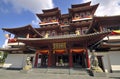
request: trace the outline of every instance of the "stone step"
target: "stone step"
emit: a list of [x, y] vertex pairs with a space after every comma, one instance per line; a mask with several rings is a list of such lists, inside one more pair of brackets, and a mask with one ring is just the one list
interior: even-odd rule
[[34, 68], [31, 70], [35, 73], [46, 73], [47, 72], [47, 68]]
[[60, 74], [69, 74], [69, 69], [48, 69], [47, 73]]
[[70, 69], [70, 74], [83, 75], [88, 75], [88, 73], [86, 69], [72, 68], [74, 69]]
[[69, 74], [73, 75], [71, 74], [76, 75], [74, 74], [79, 75], [88, 75], [88, 73], [86, 69], [82, 69], [76, 68], [78, 69], [73, 68], [69, 69], [70, 68], [66, 69], [63, 68], [64, 69], [60, 68], [36, 68], [31, 70], [35, 73], [44, 73], [57, 74]]

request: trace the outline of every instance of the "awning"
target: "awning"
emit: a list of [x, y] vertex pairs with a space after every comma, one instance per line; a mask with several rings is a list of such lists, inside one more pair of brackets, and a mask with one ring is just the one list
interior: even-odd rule
[[66, 50], [62, 49], [58, 50], [54, 50], [53, 53], [57, 54], [61, 54], [66, 53]]
[[49, 52], [49, 50], [38, 50], [37, 53], [46, 54], [50, 53]]
[[70, 52], [73, 53], [81, 53], [85, 52], [85, 49], [71, 49]]

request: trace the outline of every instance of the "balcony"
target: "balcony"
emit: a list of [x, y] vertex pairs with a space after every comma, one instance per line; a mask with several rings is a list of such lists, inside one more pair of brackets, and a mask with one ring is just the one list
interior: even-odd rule
[[40, 23], [40, 25], [44, 25], [55, 24], [60, 24], [57, 22], [51, 22], [49, 23]]
[[41, 26], [44, 25], [56, 24], [60, 25], [59, 24], [59, 22], [57, 21], [52, 22], [54, 21], [50, 22], [41, 22], [40, 24]]
[[73, 22], [80, 21], [88, 20], [92, 20], [92, 18], [82, 18], [78, 19], [74, 19], [72, 20]]

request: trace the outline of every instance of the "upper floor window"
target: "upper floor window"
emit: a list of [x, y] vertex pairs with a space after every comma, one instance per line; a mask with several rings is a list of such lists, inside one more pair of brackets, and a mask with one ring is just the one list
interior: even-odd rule
[[68, 25], [69, 21], [68, 23], [68, 19], [64, 19], [64, 24], [67, 25]]
[[77, 13], [76, 12], [74, 18], [76, 19], [80, 19], [80, 15]]
[[64, 25], [63, 20], [61, 20], [58, 22], [62, 25]]
[[47, 19], [45, 17], [43, 20], [44, 23], [47, 23]]
[[51, 22], [52, 20], [51, 16], [50, 18], [49, 16], [47, 19], [48, 22]]
[[54, 29], [51, 34], [51, 36], [53, 36], [57, 35], [57, 33]]
[[86, 18], [91, 18], [91, 13], [90, 12], [86, 12]]
[[86, 14], [85, 16], [85, 13], [80, 13], [80, 17], [83, 18], [85, 18]]
[[55, 17], [53, 17], [52, 20], [52, 22], [57, 22], [57, 18]]
[[82, 30], [82, 34], [86, 34], [88, 30], [88, 27], [83, 27]]

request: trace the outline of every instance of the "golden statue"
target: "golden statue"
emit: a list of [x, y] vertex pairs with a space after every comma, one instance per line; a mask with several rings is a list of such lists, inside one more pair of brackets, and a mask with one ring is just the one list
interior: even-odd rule
[[80, 31], [78, 30], [75, 31], [76, 35], [80, 35]]

